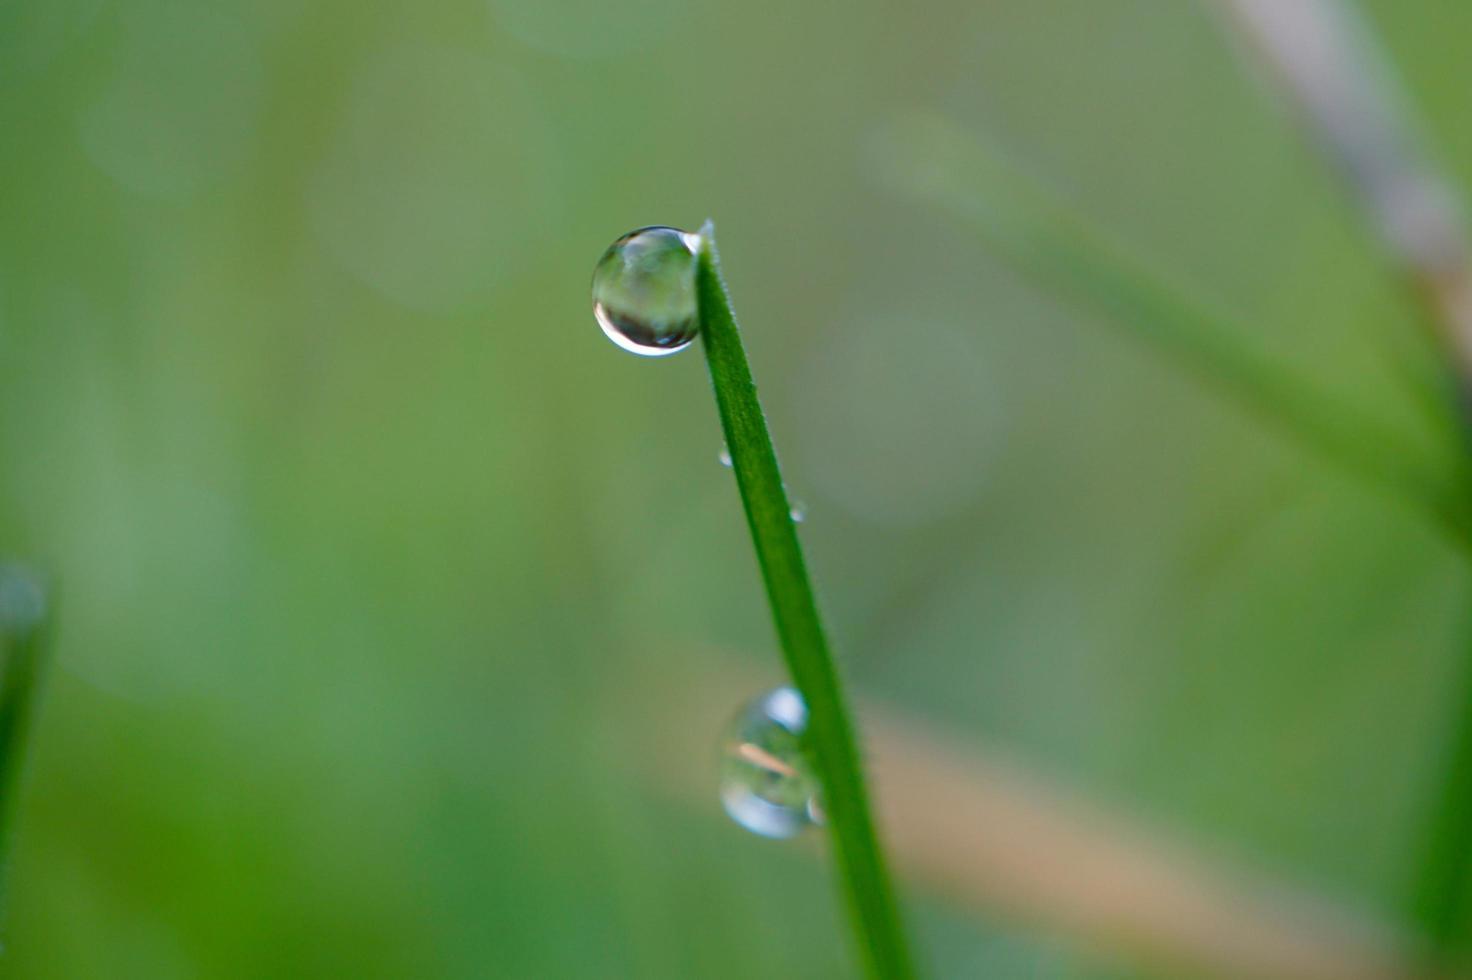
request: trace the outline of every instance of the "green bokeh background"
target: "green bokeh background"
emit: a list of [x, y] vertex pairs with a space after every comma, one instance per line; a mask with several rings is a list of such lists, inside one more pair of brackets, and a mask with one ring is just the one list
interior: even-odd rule
[[[0, 973], [17, 978], [848, 976], [852, 965], [827, 870], [804, 849], [744, 835], [706, 794], [658, 786], [640, 739], [715, 742], [715, 731], [650, 724], [659, 704], [739, 664], [772, 674], [778, 660], [699, 354], [648, 362], [615, 350], [592, 323], [587, 277], [604, 246], [631, 227], [716, 220], [731, 287], [834, 633], [856, 690], [1246, 867], [1265, 869], [1396, 922], [1402, 917], [1423, 806], [1433, 789], [1468, 623], [1466, 565], [1416, 513], [1330, 470], [1157, 359], [1000, 266], [957, 224], [898, 195], [871, 166], [873, 140], [898, 116], [930, 110], [992, 137], [1154, 261], [1237, 315], [1256, 342], [1398, 425], [1423, 425], [1399, 365], [1415, 347], [1415, 320], [1344, 197], [1206, 7], [1146, 0], [958, 3], [379, 2], [12, 0], [0, 15], [0, 548], [48, 569], [61, 591], [60, 641], [34, 733], [11, 868]], [[1471, 5], [1380, 0], [1368, 6], [1451, 172], [1472, 182]], [[949, 906], [906, 882], [916, 940], [933, 977], [1135, 977], [1141, 970], [1047, 933]]]

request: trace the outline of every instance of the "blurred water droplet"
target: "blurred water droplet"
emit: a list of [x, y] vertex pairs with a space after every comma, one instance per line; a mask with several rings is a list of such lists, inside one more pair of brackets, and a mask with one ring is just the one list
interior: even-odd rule
[[0, 633], [25, 633], [40, 623], [45, 614], [45, 593], [38, 579], [26, 569], [16, 564], [0, 563]]
[[249, 23], [226, 10], [231, 5], [190, 3], [185, 0], [166, 0], [162, 2], [118, 5], [121, 22], [118, 52], [109, 61], [110, 73], [77, 117], [78, 140], [92, 164], [132, 192], [164, 200], [187, 201], [206, 188], [241, 173], [255, 141], [266, 85], [265, 68]]
[[561, 0], [557, 3], [530, 3], [523, 0], [488, 0], [492, 15], [499, 26], [518, 41], [544, 53], [565, 58], [591, 61], [616, 59], [655, 46], [674, 29], [684, 28], [689, 21], [689, 6], [676, 0], [627, 0], [614, 4], [592, 0]]
[[822, 819], [820, 807], [816, 804], [817, 785], [802, 745], [807, 722], [807, 709], [800, 695], [792, 688], [784, 685], [762, 695], [743, 707], [730, 724], [723, 739], [720, 784], [721, 801], [728, 815], [743, 827], [759, 835], [778, 839], [791, 838]]
[[733, 468], [733, 460], [728, 448], [723, 445], [718, 455], [718, 460], [721, 466], [728, 468]]
[[791, 520], [795, 523], [802, 523], [806, 517], [806, 505], [800, 501], [792, 501], [790, 506], [789, 515]]
[[622, 349], [645, 356], [665, 356], [687, 348], [694, 339], [699, 325], [695, 281], [697, 236], [671, 227], [655, 226], [635, 230], [617, 239], [604, 253], [595, 267], [591, 291], [595, 316], [604, 333]]
[[535, 265], [549, 227], [556, 228], [559, 155], [536, 91], [505, 59], [493, 59], [470, 47], [406, 43], [377, 51], [353, 73], [325, 139], [322, 156], [305, 187], [311, 225], [326, 255], [346, 272], [395, 303], [416, 311], [451, 313], [483, 306], [502, 285], [516, 280], [521, 269]]
[[1000, 460], [1016, 425], [1015, 399], [1008, 394], [1013, 379], [996, 366], [1008, 363], [1011, 340], [956, 320], [871, 307], [838, 315], [797, 363], [789, 381], [797, 449], [804, 460], [802, 486], [810, 494], [820, 494], [825, 516], [831, 504], [862, 520], [896, 528], [924, 526], [956, 516], [1001, 479]]

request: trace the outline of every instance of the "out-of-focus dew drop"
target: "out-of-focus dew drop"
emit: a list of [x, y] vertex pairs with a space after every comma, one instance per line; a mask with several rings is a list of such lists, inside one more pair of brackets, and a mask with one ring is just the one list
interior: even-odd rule
[[665, 40], [688, 23], [688, 6], [676, 0], [627, 0], [614, 4], [592, 0], [561, 0], [557, 3], [537, 3], [524, 0], [488, 0], [494, 24], [521, 43], [546, 54], [578, 61], [606, 61], [649, 49]]
[[718, 461], [723, 468], [733, 468], [733, 460], [728, 447], [723, 445], [718, 455]]
[[[22, 635], [30, 632], [40, 624], [45, 615], [46, 606], [45, 591], [36, 576], [23, 566], [12, 563], [0, 563], [0, 635]], [[0, 670], [4, 670], [4, 665], [0, 663]]]
[[996, 368], [997, 355], [973, 328], [944, 319], [869, 310], [837, 321], [798, 362], [789, 382], [797, 448], [804, 461], [803, 488], [868, 522], [895, 527], [916, 527], [950, 518], [965, 510], [993, 481], [1013, 423], [1006, 375]]
[[342, 110], [324, 136], [324, 153], [308, 183], [306, 198], [311, 223], [324, 253], [349, 274], [397, 304], [421, 312], [449, 313], [482, 307], [527, 264], [533, 263], [559, 205], [553, 190], [560, 161], [536, 92], [512, 66], [468, 47], [406, 43], [377, 52], [357, 70], [343, 96]]
[[757, 697], [742, 708], [728, 726], [721, 744], [720, 796], [725, 811], [737, 824], [759, 835], [777, 839], [792, 838], [821, 820], [821, 809], [817, 801], [818, 785], [802, 746], [807, 723], [807, 709], [799, 693], [785, 685]]
[[254, 142], [265, 91], [265, 70], [251, 24], [224, 10], [176, 0], [120, 6], [121, 46], [109, 72], [77, 116], [78, 141], [93, 164], [129, 191], [154, 198], [183, 202], [243, 169]]
[[699, 236], [667, 226], [650, 226], [625, 234], [608, 247], [595, 266], [592, 284], [592, 300], [596, 320], [607, 337], [624, 350], [647, 357], [666, 356], [688, 348], [698, 332], [698, 307], [695, 283]]

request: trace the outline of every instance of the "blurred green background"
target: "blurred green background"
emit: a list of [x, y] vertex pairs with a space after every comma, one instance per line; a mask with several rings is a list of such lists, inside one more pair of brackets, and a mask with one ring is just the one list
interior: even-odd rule
[[[592, 322], [587, 279], [602, 248], [633, 226], [717, 221], [725, 267], [835, 637], [856, 690], [1247, 867], [1264, 869], [1399, 922], [1469, 625], [1466, 564], [1419, 515], [1324, 466], [1163, 363], [1000, 265], [962, 227], [894, 192], [870, 164], [874, 134], [905, 113], [931, 110], [994, 138], [1149, 258], [1237, 314], [1254, 341], [1397, 425], [1426, 425], [1399, 370], [1418, 327], [1345, 198], [1208, 9], [1148, 0], [959, 3], [441, 0], [437, 2], [8, 0], [0, 25], [0, 549], [50, 570], [61, 589], [60, 640], [34, 734], [11, 869], [0, 973], [20, 977], [798, 977], [850, 975], [852, 961], [827, 870], [802, 847], [759, 840], [727, 822], [714, 794], [716, 731], [658, 724], [659, 706], [737, 664], [775, 676], [778, 659], [699, 353], [650, 363], [615, 350]], [[955, 908], [906, 882], [909, 916], [932, 977], [1134, 977], [1140, 972], [1062, 937]], [[1368, 5], [1453, 174], [1472, 182], [1471, 7], [1434, 0]], [[709, 793], [660, 785], [648, 739], [711, 744]]]

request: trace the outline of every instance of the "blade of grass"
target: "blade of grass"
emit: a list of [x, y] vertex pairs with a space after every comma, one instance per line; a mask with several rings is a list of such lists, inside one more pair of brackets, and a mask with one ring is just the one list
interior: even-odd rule
[[[1464, 450], [1472, 447], [1472, 238], [1464, 224], [1460, 189], [1427, 149], [1415, 111], [1371, 23], [1356, 5], [1330, 0], [1283, 4], [1267, 0], [1219, 0], [1218, 4], [1268, 67], [1274, 90], [1294, 112], [1302, 131], [1341, 178], [1349, 200], [1381, 243], [1388, 264], [1399, 277], [1438, 341], [1449, 383], [1448, 413], [1460, 424]], [[1466, 956], [1472, 944], [1472, 660], [1462, 662], [1461, 690], [1450, 701], [1453, 721], [1444, 754], [1442, 778], [1427, 809], [1412, 886], [1411, 912], [1444, 963]]]
[[[27, 732], [45, 652], [48, 616], [44, 591], [32, 575], [15, 565], [0, 564], [0, 872], [3, 872], [11, 837]], [[0, 905], [4, 898], [3, 874], [0, 874]]]
[[1303, 134], [1321, 149], [1323, 157], [1341, 177], [1355, 207], [1380, 240], [1384, 253], [1423, 311], [1452, 371], [1465, 384], [1472, 379], [1472, 242], [1462, 221], [1461, 195], [1448, 173], [1436, 162], [1421, 135], [1422, 126], [1373, 27], [1356, 5], [1335, 0], [1302, 0], [1288, 5], [1274, 0], [1217, 0], [1216, 4], [1262, 58], [1277, 91], [1296, 113]]
[[[1445, 975], [1414, 971], [1419, 943], [1375, 912], [1340, 895], [1320, 893], [1291, 878], [1235, 865], [1158, 822], [1060, 784], [992, 744], [933, 727], [932, 721], [859, 697], [867, 751], [885, 776], [876, 786], [876, 803], [887, 828], [887, 850], [906, 883], [978, 922], [1004, 921], [1088, 951], [1096, 976], [1244, 980], [1432, 980]], [[683, 805], [709, 806], [709, 746], [659, 737], [668, 730], [693, 731], [709, 726], [711, 717], [729, 708], [730, 692], [771, 682], [771, 670], [754, 670], [744, 652], [710, 649], [698, 668], [673, 678], [665, 660], [656, 667], [657, 683], [635, 671], [603, 693], [621, 717], [645, 718], [637, 760], [652, 789]]]
[[840, 872], [840, 886], [867, 976], [882, 978], [914, 977], [912, 961], [872, 813], [850, 712], [820, 618], [777, 460], [718, 263], [713, 224], [702, 227], [696, 273], [701, 335], [724, 433], [787, 667], [809, 710], [807, 740], [824, 792], [823, 801]]
[[916, 117], [886, 135], [880, 146], [884, 168], [894, 185], [961, 218], [1010, 264], [1055, 294], [1133, 334], [1243, 407], [1343, 469], [1426, 510], [1462, 549], [1472, 550], [1472, 470], [1459, 453], [1426, 453], [1402, 433], [1331, 394], [1250, 344], [1231, 322], [1165, 278], [1094, 227], [1041, 184], [975, 138], [940, 117]]
[[[1427, 809], [1412, 882], [1410, 913], [1438, 954], [1432, 958], [1444, 963], [1467, 955], [1472, 924], [1472, 676], [1458, 678], [1459, 691], [1444, 757], [1441, 780]], [[1472, 662], [1471, 658], [1463, 664], [1464, 673]], [[1463, 641], [1472, 646], [1472, 636]]]

